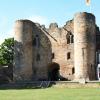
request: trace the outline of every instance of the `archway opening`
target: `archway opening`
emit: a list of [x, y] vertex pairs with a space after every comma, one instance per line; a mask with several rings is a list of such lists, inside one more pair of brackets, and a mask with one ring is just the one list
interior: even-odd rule
[[48, 67], [48, 79], [52, 81], [58, 81], [59, 79], [59, 72], [60, 68], [59, 64], [52, 62], [54, 63], [49, 64]]

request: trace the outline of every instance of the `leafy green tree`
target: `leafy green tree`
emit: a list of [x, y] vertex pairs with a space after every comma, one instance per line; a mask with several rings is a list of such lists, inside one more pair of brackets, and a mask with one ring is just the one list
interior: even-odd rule
[[0, 46], [0, 65], [6, 65], [14, 63], [13, 62], [14, 48], [14, 38], [7, 38], [9, 39], [5, 39], [5, 40]]

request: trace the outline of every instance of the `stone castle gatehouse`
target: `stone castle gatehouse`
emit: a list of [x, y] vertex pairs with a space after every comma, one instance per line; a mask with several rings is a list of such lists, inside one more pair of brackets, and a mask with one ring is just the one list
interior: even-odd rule
[[82, 79], [87, 80], [95, 80], [96, 78], [96, 67], [99, 61], [98, 59], [98, 55], [100, 51], [100, 32], [95, 22], [95, 17], [94, 15], [90, 13], [83, 12], [81, 13], [76, 13], [73, 19], [67, 22], [63, 27], [57, 27], [59, 26], [55, 23], [51, 23], [49, 27], [50, 28], [45, 28], [45, 26], [44, 25], [40, 25], [29, 20], [17, 20], [15, 24], [15, 33], [14, 37], [15, 41], [15, 49], [14, 66], [14, 70], [13, 74], [15, 82], [16, 81], [27, 81], [34, 80], [32, 81], [43, 80], [76, 80], [78, 81]]

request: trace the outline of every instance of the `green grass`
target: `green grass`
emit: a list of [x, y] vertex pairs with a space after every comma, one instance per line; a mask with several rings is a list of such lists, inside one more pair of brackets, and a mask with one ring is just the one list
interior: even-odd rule
[[55, 88], [51, 87], [53, 88], [39, 89], [14, 89], [4, 90], [0, 90], [0, 100], [100, 100], [100, 88], [76, 88], [78, 89], [74, 88], [76, 89], [68, 88]]

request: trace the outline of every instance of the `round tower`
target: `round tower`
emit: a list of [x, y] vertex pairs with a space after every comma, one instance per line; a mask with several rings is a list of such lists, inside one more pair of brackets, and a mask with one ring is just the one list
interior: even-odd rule
[[93, 79], [94, 75], [95, 61], [95, 40], [96, 36], [95, 31], [95, 16], [90, 13], [82, 12], [84, 13], [76, 13], [74, 17], [74, 53], [75, 69], [75, 80], [84, 80], [84, 81]]
[[33, 27], [33, 23], [31, 21], [27, 20], [19, 20], [15, 22], [15, 32], [14, 37], [15, 43], [14, 47], [15, 45], [15, 49], [14, 64], [14, 75], [13, 73], [14, 77], [15, 82], [16, 81], [19, 80], [17, 81], [22, 80], [30, 80], [32, 76], [32, 37]]

